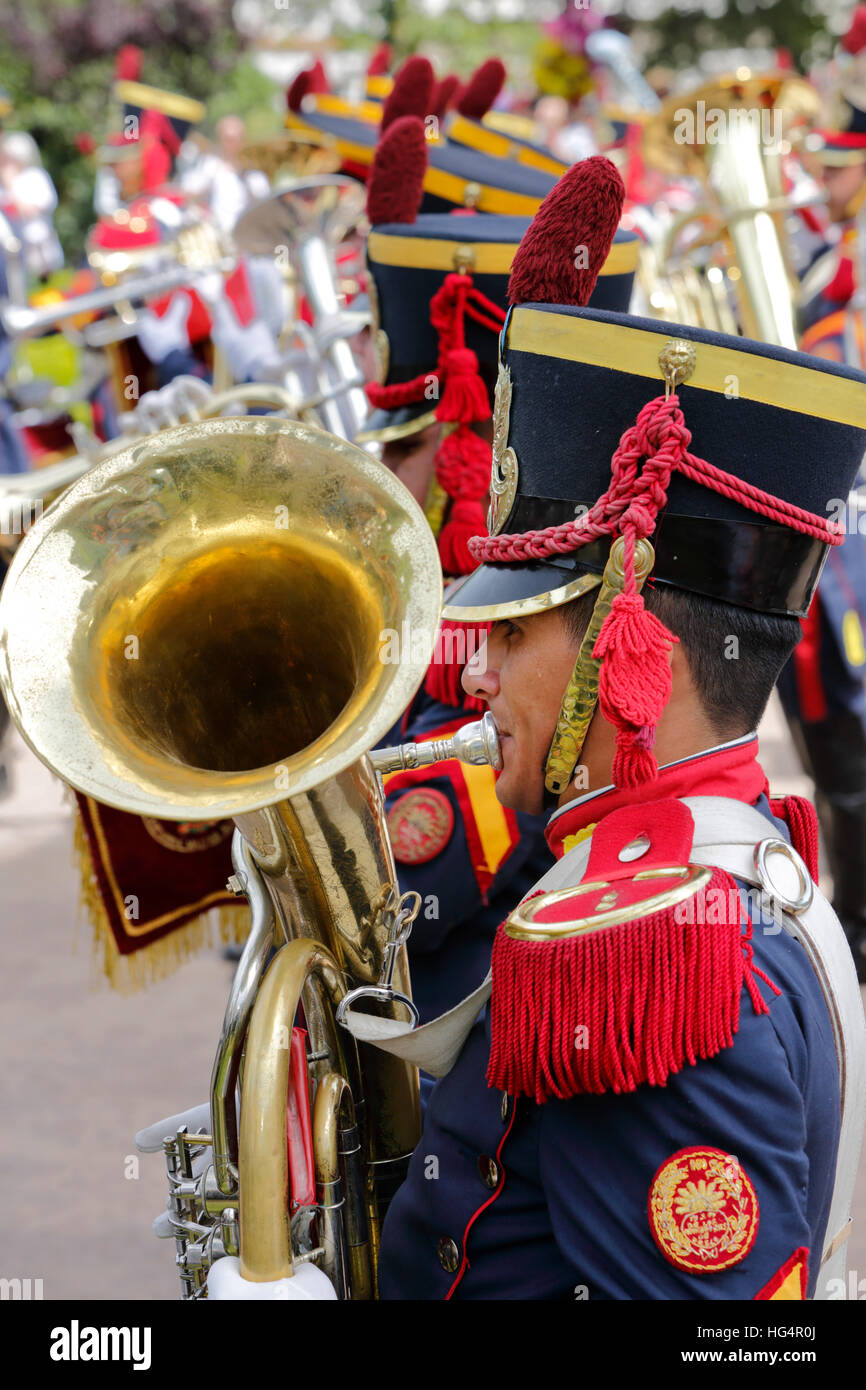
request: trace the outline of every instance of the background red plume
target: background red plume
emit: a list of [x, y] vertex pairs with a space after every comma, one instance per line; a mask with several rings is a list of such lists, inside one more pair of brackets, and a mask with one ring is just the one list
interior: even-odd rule
[[115, 80], [139, 81], [142, 63], [142, 52], [136, 45], [128, 44], [122, 46], [116, 55], [114, 72]]
[[431, 99], [431, 112], [442, 119], [453, 102], [461, 82], [456, 74], [450, 73], [435, 84]]
[[427, 59], [419, 56], [412, 56], [405, 61], [395, 75], [394, 85], [385, 102], [381, 122], [382, 133], [398, 118], [409, 115], [423, 118], [432, 112], [431, 100], [434, 81], [433, 68]]
[[603, 156], [594, 156], [577, 163], [563, 175], [541, 204], [515, 255], [509, 282], [509, 302], [513, 304], [534, 302], [582, 306], [587, 304], [611, 245], [619, 222], [625, 194], [623, 180], [612, 162]]
[[464, 116], [471, 119], [480, 120], [492, 106], [503, 87], [506, 76], [505, 65], [496, 57], [486, 61], [475, 71], [462, 91], [457, 102], [457, 110]]
[[856, 55], [866, 48], [866, 5], [859, 5], [854, 12], [851, 24], [846, 34], [842, 40], [842, 46], [850, 55]]
[[324, 66], [321, 59], [317, 59], [310, 71], [310, 86], [309, 90], [315, 94], [328, 93], [330, 89]]
[[311, 70], [302, 70], [293, 80], [287, 92], [287, 105], [289, 110], [299, 113], [304, 97], [311, 91]]
[[423, 122], [416, 116], [404, 116], [396, 119], [380, 139], [369, 176], [367, 192], [367, 216], [372, 226], [393, 223], [412, 223], [416, 220], [423, 196], [423, 183], [427, 162], [427, 145]]
[[387, 73], [391, 65], [392, 55], [391, 46], [387, 43], [382, 43], [374, 50], [366, 70], [367, 77], [377, 76]]
[[287, 105], [289, 110], [299, 113], [304, 98], [309, 94], [328, 93], [329, 87], [324, 67], [321, 60], [317, 60], [311, 68], [302, 70], [295, 78], [290, 85], [287, 94]]

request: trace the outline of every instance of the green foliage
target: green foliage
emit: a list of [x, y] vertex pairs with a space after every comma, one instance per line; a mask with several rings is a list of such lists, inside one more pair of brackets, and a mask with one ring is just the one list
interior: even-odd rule
[[76, 138], [86, 134], [97, 146], [112, 131], [120, 128], [121, 111], [111, 96], [116, 53], [126, 43], [138, 44], [143, 54], [141, 80], [147, 84], [185, 94], [205, 102], [208, 112], [206, 130], [223, 114], [257, 112], [252, 134], [263, 135], [278, 127], [273, 88], [241, 54], [241, 41], [231, 21], [231, 0], [39, 0], [38, 6], [19, 0], [0, 0], [0, 80], [13, 98], [14, 109], [5, 119], [6, 128], [27, 130], [35, 137], [60, 199], [54, 222], [68, 259], [75, 263], [82, 257], [85, 234], [94, 220], [92, 201], [96, 165], [92, 157], [79, 151]]
[[826, 31], [826, 20], [808, 0], [727, 0], [725, 12], [717, 18], [711, 18], [699, 11], [687, 13], [672, 7], [653, 19], [652, 24], [636, 26], [649, 34], [651, 41], [648, 59], [678, 69], [694, 64], [702, 54], [721, 49], [753, 46], [786, 48], [802, 72], [818, 53], [827, 54], [833, 49]]

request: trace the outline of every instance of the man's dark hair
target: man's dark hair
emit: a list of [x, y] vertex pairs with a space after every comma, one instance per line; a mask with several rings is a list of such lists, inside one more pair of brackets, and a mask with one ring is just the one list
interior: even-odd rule
[[[645, 604], [679, 640], [701, 703], [720, 740], [732, 739], [756, 729], [777, 679], [802, 634], [798, 618], [767, 615], [666, 586], [645, 588]], [[563, 607], [562, 612], [567, 628], [576, 641], [583, 639], [597, 595], [595, 590]]]

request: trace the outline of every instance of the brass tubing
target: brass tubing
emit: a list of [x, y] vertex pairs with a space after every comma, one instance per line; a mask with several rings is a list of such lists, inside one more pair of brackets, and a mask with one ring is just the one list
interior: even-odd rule
[[343, 1268], [341, 1239], [339, 1261], [329, 1256], [322, 1268], [334, 1279], [327, 1264], [332, 1263], [340, 1277], [347, 1280], [348, 1294], [355, 1301], [371, 1299], [372, 1295], [372, 1276], [362, 1154], [351, 1089], [343, 1076], [330, 1071], [320, 1083], [316, 1095], [313, 1120], [314, 1157], [322, 1220], [321, 1241], [327, 1247], [335, 1245], [337, 1229], [344, 1238], [348, 1269]]
[[335, 1005], [345, 991], [335, 961], [329, 950], [314, 941], [300, 938], [281, 948], [266, 972], [254, 1006], [246, 1044], [240, 1120], [239, 1175], [240, 1264], [242, 1277], [253, 1282], [268, 1282], [293, 1275], [289, 1219], [288, 1164], [286, 1133], [286, 1112], [290, 1051], [288, 1041], [307, 976], [315, 972]]
[[345, 1193], [339, 1166], [339, 1123], [341, 1110], [345, 1107], [353, 1119], [354, 1115], [351, 1093], [345, 1078], [335, 1072], [328, 1072], [320, 1081], [316, 1094], [313, 1116], [313, 1140], [317, 1198], [320, 1205], [319, 1220], [319, 1242], [326, 1249], [320, 1265], [334, 1284], [340, 1298], [349, 1298], [348, 1275], [344, 1259]]
[[235, 1097], [242, 1045], [268, 954], [275, 940], [276, 920], [274, 908], [253, 860], [248, 846], [236, 829], [232, 843], [232, 860], [235, 874], [242, 878], [245, 893], [250, 904], [252, 923], [232, 985], [211, 1077], [211, 1123], [214, 1140], [214, 1167], [217, 1184], [222, 1194], [233, 1194], [236, 1188], [236, 1166], [238, 1158], [237, 1118]]

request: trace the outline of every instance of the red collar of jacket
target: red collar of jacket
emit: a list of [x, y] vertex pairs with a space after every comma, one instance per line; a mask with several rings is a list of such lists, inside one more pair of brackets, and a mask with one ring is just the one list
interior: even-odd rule
[[548, 846], [557, 860], [574, 847], [597, 822], [612, 812], [635, 802], [693, 795], [720, 796], [754, 804], [762, 793], [769, 795], [767, 778], [757, 759], [759, 742], [755, 733], [734, 742], [722, 745], [660, 768], [657, 779], [648, 787], [619, 789], [610, 786], [569, 803], [554, 814], [545, 831]]

